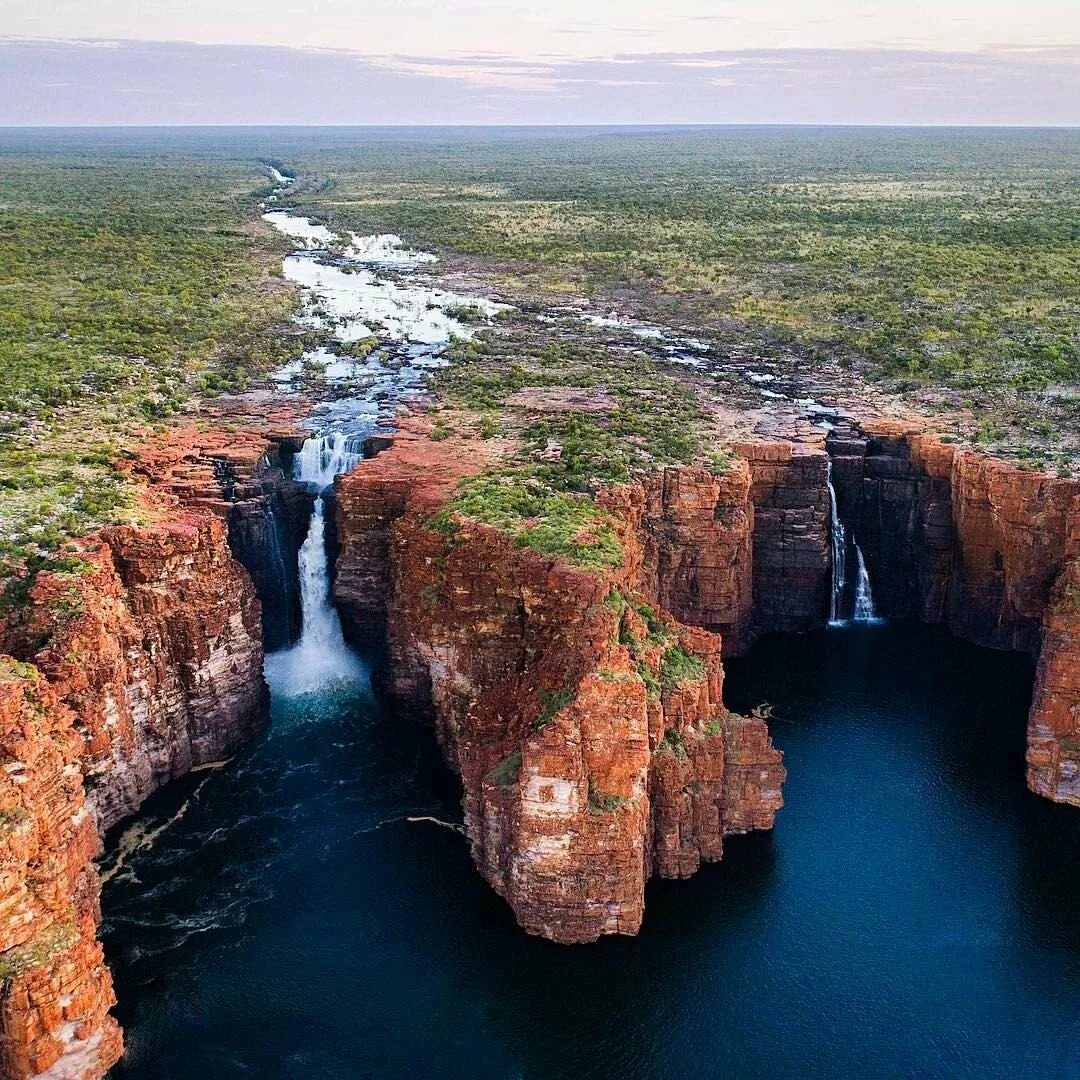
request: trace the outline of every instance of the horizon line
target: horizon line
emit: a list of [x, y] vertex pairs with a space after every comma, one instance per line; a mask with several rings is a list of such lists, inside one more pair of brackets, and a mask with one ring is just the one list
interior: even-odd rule
[[627, 129], [666, 128], [706, 129], [731, 127], [754, 128], [941, 129], [1062, 130], [1080, 130], [1080, 123], [1026, 122], [1022, 123], [984, 122], [809, 121], [746, 121], [729, 120], [710, 122], [678, 121], [644, 121], [640, 122], [600, 121], [584, 121], [549, 123], [478, 122], [468, 123], [349, 123], [331, 122], [277, 123], [261, 122], [239, 123], [166, 123], [155, 124], [99, 123], [0, 123], [0, 131], [55, 130], [203, 130], [270, 129], [381, 129], [386, 130], [409, 129], [560, 129], [623, 128]]

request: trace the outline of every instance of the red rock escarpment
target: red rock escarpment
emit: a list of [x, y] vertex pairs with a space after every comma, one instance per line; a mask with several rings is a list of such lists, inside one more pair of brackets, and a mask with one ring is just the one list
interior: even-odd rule
[[[560, 942], [590, 941], [605, 933], [636, 933], [642, 920], [645, 881], [652, 874], [683, 877], [722, 853], [724, 834], [772, 826], [785, 773], [762, 719], [735, 717], [723, 708], [719, 636], [686, 626], [644, 604], [638, 585], [656, 580], [665, 535], [701, 517], [698, 493], [684, 502], [674, 495], [711, 486], [713, 508], [723, 487], [704, 470], [655, 478], [647, 485], [613, 493], [608, 505], [619, 514], [625, 560], [618, 572], [588, 573], [516, 547], [512, 539], [489, 528], [466, 524], [451, 538], [427, 527], [428, 514], [445, 500], [454, 480], [453, 455], [431, 453], [432, 472], [421, 470], [424, 447], [412, 441], [382, 454], [338, 483], [338, 533], [342, 543], [336, 583], [347, 615], [369, 628], [383, 623], [371, 597], [387, 605], [391, 689], [404, 700], [430, 702], [440, 744], [463, 780], [465, 818], [472, 854], [482, 874], [509, 903], [524, 929]], [[747, 552], [748, 530], [741, 527], [729, 553]], [[717, 572], [699, 564], [682, 577], [683, 599], [692, 576]], [[729, 484], [746, 494], [749, 476], [740, 467]], [[709, 536], [719, 522], [709, 514]]]
[[1080, 612], [1077, 584], [1080, 579], [1080, 481], [1046, 476], [943, 441], [916, 424], [873, 419], [831, 441], [844, 514], [853, 524], [870, 568], [879, 608], [887, 617], [913, 615], [927, 622], [942, 622], [960, 637], [991, 647], [1026, 651], [1039, 657], [1034, 698], [1029, 719], [1028, 782], [1033, 791], [1050, 798], [1079, 805], [1078, 754], [1080, 747]]
[[634, 584], [654, 603], [684, 623], [709, 629], [721, 634], [726, 652], [736, 652], [747, 646], [753, 612], [753, 543], [755, 516], [750, 497], [752, 470], [746, 461], [737, 457], [718, 475], [705, 468], [667, 467], [638, 481], [600, 494], [599, 502], [627, 524], [642, 546], [642, 562]]
[[[752, 481], [750, 493], [753, 517], [752, 583], [752, 616], [749, 621], [752, 633], [783, 632], [804, 632], [822, 625], [827, 613], [831, 571], [830, 510], [827, 483], [829, 460], [822, 447], [774, 439], [765, 439], [737, 444], [736, 451], [748, 464]], [[749, 645], [749, 635], [744, 633], [737, 642], [740, 651]]]
[[261, 672], [263, 655], [259, 607], [249, 576], [230, 554], [223, 522], [210, 514], [190, 515], [144, 529], [119, 527], [102, 530], [100, 545], [86, 556], [86, 570], [76, 574], [42, 574], [33, 589], [30, 608], [7, 635], [6, 650], [33, 660], [71, 711], [83, 741], [82, 760], [89, 806], [102, 831], [131, 813], [159, 786], [196, 766], [229, 757], [264, 721], [268, 694]]
[[264, 439], [219, 435], [210, 447], [174, 433], [174, 444], [147, 451], [134, 470], [151, 481], [144, 501], [158, 523], [144, 528], [111, 527], [85, 543], [73, 573], [39, 573], [26, 605], [0, 626], [0, 648], [33, 665], [3, 658], [0, 673], [0, 715], [5, 766], [0, 771], [0, 903], [2, 907], [0, 1021], [3, 1027], [0, 1074], [13, 1080], [42, 1076], [62, 1080], [92, 1080], [102, 1075], [121, 1054], [121, 1030], [107, 1012], [114, 1000], [97, 935], [99, 882], [92, 861], [100, 849], [99, 832], [134, 811], [152, 790], [193, 767], [228, 757], [264, 722], [268, 695], [262, 675], [263, 652], [259, 605], [250, 577], [231, 552], [224, 519], [235, 513], [238, 483], [259, 494], [259, 476], [273, 473], [272, 446]]
[[4, 982], [0, 1001], [0, 1069], [5, 1077], [53, 1077], [61, 1080], [96, 1080], [120, 1058], [120, 1028], [107, 1012], [114, 1002], [111, 980], [97, 937], [99, 885], [93, 859], [101, 847], [92, 817], [85, 806], [80, 763], [81, 742], [73, 727], [71, 713], [55, 696], [47, 681], [31, 668], [0, 657], [0, 748], [6, 764], [0, 772], [0, 970]]

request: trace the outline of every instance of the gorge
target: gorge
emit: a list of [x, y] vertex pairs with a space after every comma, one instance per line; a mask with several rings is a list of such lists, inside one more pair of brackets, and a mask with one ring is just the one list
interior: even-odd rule
[[[334, 341], [275, 374], [276, 388], [222, 406], [209, 427], [180, 429], [147, 448], [135, 464], [153, 520], [109, 529], [87, 543], [73, 572], [39, 574], [27, 610], [4, 626], [0, 710], [4, 725], [5, 1072], [12, 1077], [98, 1078], [121, 1053], [107, 954], [130, 1050], [116, 1076], [204, 1075], [254, 1064], [290, 1075], [348, 1075], [362, 1044], [381, 1076], [477, 1069], [560, 1075], [559, 1047], [570, 1037], [645, 1076], [663, 1051], [644, 1038], [619, 1046], [619, 1010], [644, 1012], [673, 1033], [667, 1052], [691, 1074], [760, 1060], [763, 1031], [786, 1037], [789, 1056], [772, 1071], [795, 1076], [821, 1064], [822, 1043], [805, 1035], [826, 1001], [877, 1001], [852, 1029], [887, 1043], [896, 1061], [1032, 1066], [1051, 1031], [1063, 1073], [1076, 1063], [1068, 1002], [1050, 1003], [1052, 976], [1033, 955], [1048, 942], [1076, 942], [1067, 897], [1075, 889], [1080, 769], [1080, 482], [1021, 469], [940, 438], [925, 421], [828, 404], [779, 384], [741, 411], [719, 464], [668, 463], [596, 493], [601, 513], [575, 533], [598, 561], [581, 567], [465, 513], [446, 513], [462, 483], [504, 466], [515, 436], [468, 438], [424, 391], [424, 375], [448, 366], [451, 337], [464, 342], [509, 305], [447, 291], [431, 276], [431, 259], [388, 236], [348, 238], [282, 209], [266, 217], [304, 245], [286, 259], [286, 277], [308, 290], [302, 319], [330, 330]], [[954, 941], [988, 932], [980, 977], [989, 1001], [1006, 965], [1044, 1008], [1039, 1036], [1023, 1040], [1032, 1011], [1003, 1019], [973, 1000], [943, 1029], [934, 1004], [967, 1000]], [[709, 378], [710, 350], [655, 326], [572, 312], [611, 348], [653, 349], [661, 362]], [[941, 933], [926, 929], [950, 859], [979, 867]], [[516, 389], [530, 414], [564, 410], [566, 386]], [[811, 980], [805, 1004], [762, 1017], [754, 1003]], [[507, 913], [532, 936], [566, 944], [644, 932], [642, 938], [565, 951], [515, 932]], [[901, 884], [891, 899], [859, 854], [878, 836], [882, 877]], [[908, 992], [932, 954], [935, 992], [919, 1006]], [[112, 827], [103, 866], [104, 954], [97, 938], [100, 838]], [[690, 992], [682, 980], [710, 951], [721, 958]], [[454, 832], [464, 833], [473, 863], [507, 908], [475, 880]], [[461, 1041], [477, 1012], [491, 1021], [478, 1046]], [[536, 333], [546, 329], [566, 313], [521, 313]], [[565, 987], [580, 988], [596, 1008], [578, 1016]], [[724, 855], [720, 866], [678, 887], [654, 879], [685, 878]], [[851, 1076], [868, 1064], [853, 1045], [842, 1063]], [[1026, 786], [1017, 771], [1026, 711]], [[760, 373], [748, 364], [739, 376], [750, 394]]]

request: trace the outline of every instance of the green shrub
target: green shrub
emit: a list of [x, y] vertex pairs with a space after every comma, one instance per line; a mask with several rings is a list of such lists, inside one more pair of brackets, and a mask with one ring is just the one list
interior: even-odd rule
[[566, 688], [555, 691], [540, 690], [539, 695], [541, 706], [541, 710], [533, 726], [538, 729], [546, 725], [564, 708], [573, 700], [574, 695], [572, 690]]
[[512, 752], [490, 771], [487, 777], [489, 781], [501, 787], [508, 787], [517, 782], [523, 762], [523, 757], [520, 749]]
[[706, 667], [701, 658], [688, 653], [679, 646], [675, 644], [665, 652], [661, 665], [661, 683], [665, 689], [672, 689], [682, 683], [702, 680], [706, 674]]

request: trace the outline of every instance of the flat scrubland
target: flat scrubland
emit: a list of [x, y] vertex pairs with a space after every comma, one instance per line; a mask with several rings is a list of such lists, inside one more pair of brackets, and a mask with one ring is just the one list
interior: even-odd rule
[[277, 279], [280, 253], [271, 231], [255, 227], [258, 189], [266, 187], [266, 170], [255, 161], [215, 162], [139, 148], [53, 147], [13, 152], [0, 135], [0, 561], [6, 574], [54, 562], [65, 541], [107, 521], [130, 520], [138, 515], [120, 464], [130, 445], [154, 425], [178, 413], [195, 394], [244, 386], [291, 346], [282, 333], [295, 300]]
[[[877, 388], [966, 412], [973, 440], [1041, 469], [1075, 470], [1080, 416], [1080, 132], [1064, 130], [732, 129], [396, 130], [371, 129], [0, 133], [0, 554], [10, 569], [55, 558], [67, 537], [133, 512], [126, 483], [113, 464], [138, 433], [209, 395], [243, 389], [298, 347], [286, 324], [296, 299], [275, 276], [282, 242], [256, 221], [270, 161], [299, 178], [290, 199], [333, 227], [364, 232], [394, 231], [519, 296], [554, 301], [580, 296], [702, 332], [714, 344], [750, 344], [756, 353], [839, 369]], [[439, 380], [448, 410], [441, 431], [463, 424], [480, 439], [513, 433], [516, 471], [504, 491], [479, 480], [468, 505], [480, 516], [552, 523], [526, 540], [554, 550], [579, 534], [596, 541], [580, 558], [605, 562], [613, 557], [603, 522], [579, 520], [584, 493], [652, 462], [716, 457], [701, 408], [680, 379], [583, 338], [577, 346], [504, 331], [490, 335]], [[515, 393], [567, 385], [604, 396], [605, 409], [555, 409], [542, 425], [515, 419]]]
[[[1056, 398], [1071, 402], [1080, 370], [1077, 336], [1080, 299], [1080, 132], [1059, 130], [782, 129], [776, 128], [539, 135], [522, 133], [512, 138], [383, 141], [345, 155], [326, 149], [306, 165], [314, 173], [303, 188], [302, 201], [332, 222], [365, 231], [393, 229], [426, 246], [495, 260], [512, 277], [561, 293], [633, 297], [641, 311], [708, 325], [732, 339], [795, 344], [811, 356], [832, 357], [902, 392], [926, 385], [953, 387], [977, 408], [1018, 406], [1025, 424]], [[1078, 419], [1073, 407], [1061, 419]]]

